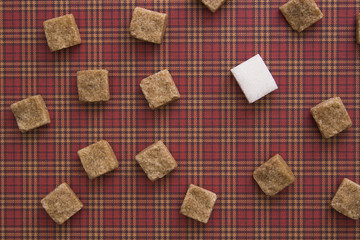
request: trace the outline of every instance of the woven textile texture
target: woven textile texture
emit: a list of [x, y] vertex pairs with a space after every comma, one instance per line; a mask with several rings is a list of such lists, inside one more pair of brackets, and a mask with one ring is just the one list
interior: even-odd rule
[[[330, 202], [344, 176], [360, 184], [360, 84], [360, 48], [355, 43], [355, 21], [360, 1], [348, 0], [316, 0], [325, 17], [313, 26], [301, 33], [293, 32], [278, 9], [287, 0], [261, 0], [247, 1], [229, 0], [215, 13], [210, 12], [199, 0], [153, 0], [31, 1], [2, 1], [0, 8], [0, 239], [360, 239], [360, 225], [331, 209]], [[229, 70], [257, 53], [261, 55], [280, 88], [254, 104], [249, 105]], [[308, 109], [333, 95], [341, 97], [353, 122], [350, 129], [329, 140], [323, 140]], [[251, 177], [255, 168], [277, 153], [281, 154], [296, 176], [295, 183], [271, 199], [267, 198]], [[128, 30], [135, 5], [168, 14], [168, 28], [161, 46], [143, 42], [131, 37]], [[138, 85], [142, 79], [165, 68], [169, 70], [181, 94], [181, 100], [156, 111], [150, 109]], [[77, 155], [76, 151], [103, 138], [110, 143], [120, 163], [119, 169], [95, 180], [89, 180]], [[63, 225], [57, 226], [41, 207], [40, 200], [62, 182], [68, 183], [84, 205], [83, 209]], [[142, 150], [161, 138], [180, 166], [170, 174], [157, 182], [150, 182], [133, 157]], [[51, 54], [44, 35], [43, 21], [68, 13], [74, 14], [82, 39], [81, 45]], [[37, 93], [42, 95], [49, 109], [51, 124], [21, 135], [10, 108], [12, 103]], [[85, 104], [78, 101], [76, 71], [87, 69], [108, 69], [111, 99], [105, 103]], [[180, 215], [179, 210], [188, 187], [192, 183], [217, 193], [218, 199], [208, 224], [204, 225]]]

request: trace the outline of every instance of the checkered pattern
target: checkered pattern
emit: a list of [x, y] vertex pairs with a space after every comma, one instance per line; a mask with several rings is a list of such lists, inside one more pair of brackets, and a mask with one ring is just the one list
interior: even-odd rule
[[[330, 208], [331, 199], [344, 176], [360, 184], [360, 83], [360, 48], [355, 43], [355, 18], [359, 4], [353, 0], [316, 0], [325, 17], [313, 26], [300, 34], [292, 31], [278, 9], [286, 0], [227, 1], [216, 13], [211, 13], [199, 0], [130, 1], [96, 0], [92, 1], [0, 1], [0, 239], [269, 239], [360, 239], [360, 223], [346, 218]], [[229, 70], [257, 53], [261, 54], [279, 86], [278, 90], [256, 103], [249, 105]], [[308, 110], [314, 105], [336, 95], [341, 97], [353, 121], [353, 127], [329, 140], [323, 140]], [[253, 169], [277, 153], [281, 154], [296, 175], [296, 183], [274, 197], [268, 200], [252, 179]], [[170, 175], [154, 183], [150, 182], [134, 159], [137, 153], [158, 139], [163, 139], [180, 166]], [[142, 7], [169, 14], [168, 25], [163, 44], [156, 45], [139, 41], [131, 37], [128, 30], [134, 6]], [[157, 111], [150, 110], [139, 86], [141, 79], [165, 68], [169, 69], [181, 94], [181, 100]], [[112, 146], [121, 165], [118, 170], [92, 181], [88, 179], [76, 152], [80, 149], [101, 139], [106, 139]], [[61, 227], [56, 225], [41, 207], [40, 199], [65, 180], [84, 204], [84, 208]], [[81, 32], [82, 44], [63, 51], [51, 53], [46, 43], [42, 21], [72, 12]], [[20, 133], [10, 109], [10, 104], [34, 94], [42, 94], [50, 112], [51, 124], [25, 134]], [[108, 69], [111, 100], [105, 103], [85, 104], [79, 102], [76, 85], [76, 71], [95, 68]], [[190, 182], [217, 193], [218, 199], [208, 224], [204, 225], [187, 218], [178, 212]]]

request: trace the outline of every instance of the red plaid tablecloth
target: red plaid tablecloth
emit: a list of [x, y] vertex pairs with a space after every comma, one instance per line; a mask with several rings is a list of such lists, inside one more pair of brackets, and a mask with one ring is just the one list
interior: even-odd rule
[[[359, 223], [349, 219], [331, 209], [329, 203], [344, 176], [360, 183], [360, 84], [360, 49], [355, 43], [355, 18], [360, 2], [352, 0], [327, 1], [316, 0], [325, 17], [314, 26], [300, 34], [292, 31], [278, 9], [286, 0], [227, 1], [214, 15], [197, 0], [117, 1], [104, 0], [88, 1], [0, 1], [0, 239], [339, 239], [360, 239]], [[280, 88], [255, 104], [249, 105], [229, 70], [257, 53], [263, 57]], [[295, 183], [271, 199], [266, 198], [252, 178], [253, 169], [277, 153], [281, 153], [297, 177]], [[323, 140], [309, 111], [312, 106], [333, 96], [341, 96], [354, 125], [348, 130], [329, 140]], [[128, 30], [134, 6], [139, 6], [169, 14], [168, 27], [163, 44], [156, 45], [139, 41], [131, 37]], [[168, 67], [181, 93], [181, 100], [155, 112], [150, 109], [139, 87], [141, 79]], [[179, 168], [163, 179], [152, 184], [133, 158], [137, 153], [158, 139], [163, 140], [179, 164]], [[105, 138], [112, 146], [120, 162], [118, 170], [92, 181], [88, 179], [77, 155], [77, 150]], [[68, 183], [84, 204], [84, 208], [63, 225], [57, 226], [41, 207], [40, 200], [64, 180]], [[43, 20], [73, 12], [81, 33], [83, 44], [63, 51], [51, 53], [44, 37]], [[50, 112], [51, 124], [26, 134], [20, 134], [9, 105], [35, 93], [43, 96]], [[76, 74], [77, 70], [103, 68], [109, 70], [111, 101], [101, 104], [83, 104], [78, 101]], [[209, 223], [204, 225], [187, 218], [178, 212], [190, 182], [219, 194]]]

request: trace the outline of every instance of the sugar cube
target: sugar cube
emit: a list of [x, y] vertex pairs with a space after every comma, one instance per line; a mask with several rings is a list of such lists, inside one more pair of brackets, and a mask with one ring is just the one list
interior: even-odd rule
[[360, 185], [346, 178], [344, 178], [335, 195], [332, 200], [331, 205], [335, 210], [339, 212], [352, 219], [356, 220], [360, 219]]
[[181, 208], [180, 213], [188, 217], [203, 223], [207, 223], [213, 210], [217, 197], [215, 193], [195, 185], [190, 184], [185, 197], [182, 204]]
[[62, 224], [75, 214], [82, 209], [83, 205], [79, 199], [67, 183], [62, 183], [45, 197], [41, 201], [42, 206], [51, 218], [58, 224]]
[[266, 162], [259, 167], [253, 172], [253, 176], [255, 180], [264, 193], [269, 196], [273, 196], [291, 184], [295, 181], [294, 175], [291, 170], [282, 157], [278, 154], [277, 154], [271, 158]]
[[49, 47], [52, 52], [77, 45], [81, 43], [81, 39], [78, 27], [72, 14], [69, 14], [48, 20], [45, 20], [43, 24], [47, 41]]
[[50, 118], [48, 110], [43, 99], [41, 95], [35, 95], [22, 100], [18, 102], [14, 103], [10, 107], [16, 119], [18, 127], [22, 133], [26, 132], [45, 125], [50, 123]]
[[252, 103], [260, 99], [266, 95], [279, 88], [278, 87], [274, 79], [263, 60], [259, 54], [258, 54], [232, 69], [231, 71], [239, 85], [246, 97], [249, 103]]
[[301, 32], [315, 23], [321, 19], [322, 19], [323, 15], [321, 11], [314, 0], [291, 0], [287, 2], [287, 3], [280, 7], [280, 10], [283, 15], [292, 28], [296, 31]]
[[162, 43], [163, 37], [164, 36], [167, 24], [167, 14], [153, 11], [138, 7], [136, 7], [133, 12], [132, 19], [130, 25], [130, 34], [134, 37], [141, 40], [150, 42], [158, 44]]
[[142, 80], [140, 84], [141, 89], [145, 97], [149, 104], [149, 107], [154, 110], [174, 101], [179, 100], [180, 96], [179, 92], [168, 70], [163, 70], [150, 76]]
[[345, 130], [352, 126], [352, 122], [342, 101], [340, 97], [335, 97], [324, 101], [314, 107], [310, 110], [313, 117], [316, 122], [319, 129], [321, 133], [324, 138], [328, 138], [332, 137]]
[[212, 12], [216, 12], [220, 7], [226, 0], [201, 0], [201, 1], [204, 5], [208, 7], [208, 9], [212, 11]]
[[108, 70], [84, 70], [77, 72], [77, 85], [78, 89], [79, 101], [86, 102], [95, 102], [108, 101], [110, 98], [108, 78]]
[[168, 174], [178, 166], [177, 163], [171, 154], [168, 149], [161, 140], [160, 140], [145, 149], [138, 154], [137, 154], [135, 158], [150, 180], [153, 181], [163, 177]]
[[104, 140], [98, 142], [88, 146], [78, 151], [78, 155], [85, 170], [88, 175], [89, 179], [93, 179], [114, 170], [118, 168], [119, 163], [109, 143]]

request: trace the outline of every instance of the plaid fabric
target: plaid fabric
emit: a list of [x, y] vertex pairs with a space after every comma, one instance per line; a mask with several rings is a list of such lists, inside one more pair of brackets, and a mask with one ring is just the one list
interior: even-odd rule
[[[292, 31], [278, 9], [286, 0], [228, 1], [214, 14], [198, 1], [128, 1], [95, 0], [91, 1], [0, 1], [0, 239], [267, 239], [360, 239], [359, 222], [348, 219], [330, 208], [329, 203], [342, 179], [346, 176], [360, 184], [360, 120], [359, 77], [360, 55], [359, 46], [355, 44], [355, 20], [357, 1], [351, 0], [328, 1], [316, 0], [325, 17], [314, 26], [300, 34]], [[280, 88], [255, 104], [249, 105], [229, 70], [257, 53], [261, 54]], [[309, 111], [312, 106], [333, 96], [341, 97], [353, 121], [353, 127], [330, 140], [323, 140]], [[294, 184], [271, 199], [266, 198], [252, 178], [253, 169], [277, 153], [281, 153], [297, 177]], [[139, 41], [131, 37], [128, 31], [132, 10], [136, 5], [169, 14], [168, 26], [163, 44], [156, 45]], [[151, 111], [139, 87], [141, 79], [168, 67], [181, 93], [181, 100], [157, 111]], [[152, 184], [133, 158], [137, 153], [158, 139], [163, 140], [179, 164], [178, 170]], [[92, 181], [88, 179], [77, 155], [77, 150], [105, 138], [112, 146], [120, 162], [118, 170]], [[57, 226], [41, 207], [40, 200], [63, 181], [68, 182], [85, 207], [62, 226]], [[20, 134], [9, 105], [35, 93], [43, 96], [51, 116], [51, 124], [26, 134]], [[63, 51], [51, 53], [46, 43], [42, 21], [72, 12], [81, 32], [82, 44]], [[78, 101], [75, 73], [79, 70], [102, 68], [109, 70], [111, 101], [101, 104], [83, 104]], [[218, 194], [218, 199], [208, 225], [204, 225], [178, 214], [189, 183], [201, 186]]]

